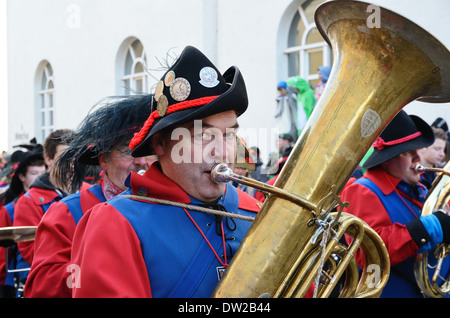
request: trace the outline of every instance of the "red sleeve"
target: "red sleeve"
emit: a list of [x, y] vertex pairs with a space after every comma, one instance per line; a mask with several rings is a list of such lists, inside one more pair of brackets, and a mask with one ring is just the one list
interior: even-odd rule
[[[33, 199], [25, 195], [18, 199], [15, 207], [14, 216], [14, 226], [37, 226], [42, 218], [43, 214], [42, 208], [34, 203]], [[20, 253], [25, 260], [28, 264], [32, 264], [33, 257], [34, 241], [28, 242], [22, 242], [17, 244]]]
[[[4, 285], [5, 284], [6, 276], [6, 251], [4, 247], [0, 247], [0, 285]], [[8, 212], [4, 206], [0, 206], [0, 227], [7, 227], [12, 226], [12, 223], [9, 216]]]
[[350, 202], [350, 206], [343, 212], [348, 212], [360, 218], [364, 221], [379, 234], [386, 246], [391, 261], [391, 265], [395, 265], [416, 254], [419, 249], [412, 239], [408, 231], [404, 225], [397, 223], [393, 223], [383, 205], [375, 193], [360, 184], [350, 184], [341, 194], [342, 201]]
[[34, 244], [34, 254], [32, 266], [27, 279], [24, 292], [26, 297], [50, 297], [54, 298], [59, 297], [65, 297], [70, 298], [72, 291], [68, 287], [66, 281], [70, 274], [67, 267], [70, 263], [71, 246], [72, 240], [76, 225], [74, 220], [66, 205], [60, 202], [57, 202], [52, 204], [43, 217], [37, 229]]
[[134, 230], [126, 218], [110, 205], [103, 203], [96, 206], [82, 217], [76, 228], [73, 241], [72, 256], [71, 262], [80, 276], [75, 277], [74, 286], [72, 293], [73, 297], [90, 298], [98, 297], [111, 298], [136, 298], [151, 297], [151, 290], [146, 267], [141, 250], [140, 242]]

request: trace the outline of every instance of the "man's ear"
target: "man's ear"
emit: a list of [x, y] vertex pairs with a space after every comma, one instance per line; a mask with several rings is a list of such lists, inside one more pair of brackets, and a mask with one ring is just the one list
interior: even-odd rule
[[98, 155], [98, 158], [99, 164], [102, 170], [106, 172], [108, 163], [108, 154], [106, 153], [102, 153]]
[[53, 163], [53, 159], [51, 158], [47, 155], [45, 155], [44, 158], [45, 162], [47, 167], [51, 167], [52, 163]]
[[159, 132], [157, 132], [151, 137], [150, 141], [154, 151], [159, 157], [163, 156], [165, 152], [165, 141], [163, 133]]
[[24, 175], [20, 173], [19, 172], [18, 177], [21, 182], [24, 182], [25, 180], [25, 175]]

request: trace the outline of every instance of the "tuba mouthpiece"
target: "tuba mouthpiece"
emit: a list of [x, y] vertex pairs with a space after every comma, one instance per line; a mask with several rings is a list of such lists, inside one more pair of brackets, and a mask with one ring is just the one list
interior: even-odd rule
[[417, 164], [415, 168], [416, 172], [424, 172], [425, 170], [425, 169], [422, 165], [418, 164]]
[[219, 163], [214, 166], [211, 170], [211, 180], [215, 183], [224, 183], [230, 181], [233, 173], [232, 169], [229, 168], [227, 164], [223, 163]]

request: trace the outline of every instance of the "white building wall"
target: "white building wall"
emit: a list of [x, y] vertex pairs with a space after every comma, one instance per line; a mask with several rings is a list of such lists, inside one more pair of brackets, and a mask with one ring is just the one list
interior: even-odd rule
[[[18, 143], [17, 132], [23, 137], [28, 134], [29, 139], [34, 136], [35, 79], [37, 67], [42, 60], [49, 61], [54, 71], [55, 83], [55, 120], [57, 128], [75, 128], [77, 124], [85, 115], [91, 106], [103, 97], [116, 94], [116, 56], [123, 41], [133, 36], [141, 40], [147, 52], [150, 67], [159, 67], [154, 57], [163, 57], [169, 48], [181, 48], [188, 44], [202, 47], [202, 2], [197, 0], [164, 1], [164, 6], [161, 1], [82, 0], [78, 1], [54, 0], [24, 1], [8, 1], [8, 24], [9, 88], [10, 122], [9, 137], [10, 146]], [[72, 13], [68, 12], [75, 4], [79, 9], [79, 25], [73, 24]], [[197, 13], [191, 15], [183, 14], [189, 10]]]
[[[117, 54], [124, 41], [131, 37], [139, 38], [145, 48], [150, 73], [159, 78], [161, 74], [155, 70], [160, 67], [156, 58], [163, 59], [169, 49], [179, 54], [185, 45], [194, 45], [207, 54], [223, 73], [230, 65], [237, 65], [245, 77], [250, 102], [248, 111], [241, 117], [240, 123], [243, 130], [270, 129], [275, 111], [276, 84], [286, 72], [282, 51], [286, 45], [285, 38], [290, 22], [287, 18], [292, 16], [292, 11], [304, 0], [126, 0], [8, 0], [8, 26], [9, 148], [21, 142], [27, 141], [35, 135], [34, 119], [36, 70], [41, 60], [48, 60], [53, 68], [55, 80], [55, 112], [56, 128], [75, 128], [91, 107], [103, 97], [117, 94]], [[446, 0], [374, 0], [373, 3], [382, 5], [409, 18], [432, 33], [449, 48], [450, 34], [446, 25], [450, 2]], [[407, 111], [422, 116], [429, 124], [438, 116], [450, 119], [450, 105], [430, 105], [422, 103], [414, 103], [407, 107]], [[272, 140], [260, 140], [263, 153], [267, 154], [273, 144]], [[73, 8], [79, 8], [79, 27], [73, 15]]]

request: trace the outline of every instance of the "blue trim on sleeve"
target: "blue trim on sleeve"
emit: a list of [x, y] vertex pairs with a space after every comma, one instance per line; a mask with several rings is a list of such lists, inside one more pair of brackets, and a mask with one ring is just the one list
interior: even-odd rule
[[438, 219], [435, 215], [432, 214], [428, 215], [419, 217], [421, 221], [431, 238], [431, 241], [425, 244], [419, 249], [418, 253], [422, 253], [426, 251], [428, 251], [436, 247], [437, 245], [438, 244], [442, 242], [443, 238], [443, 234], [441, 225]]

